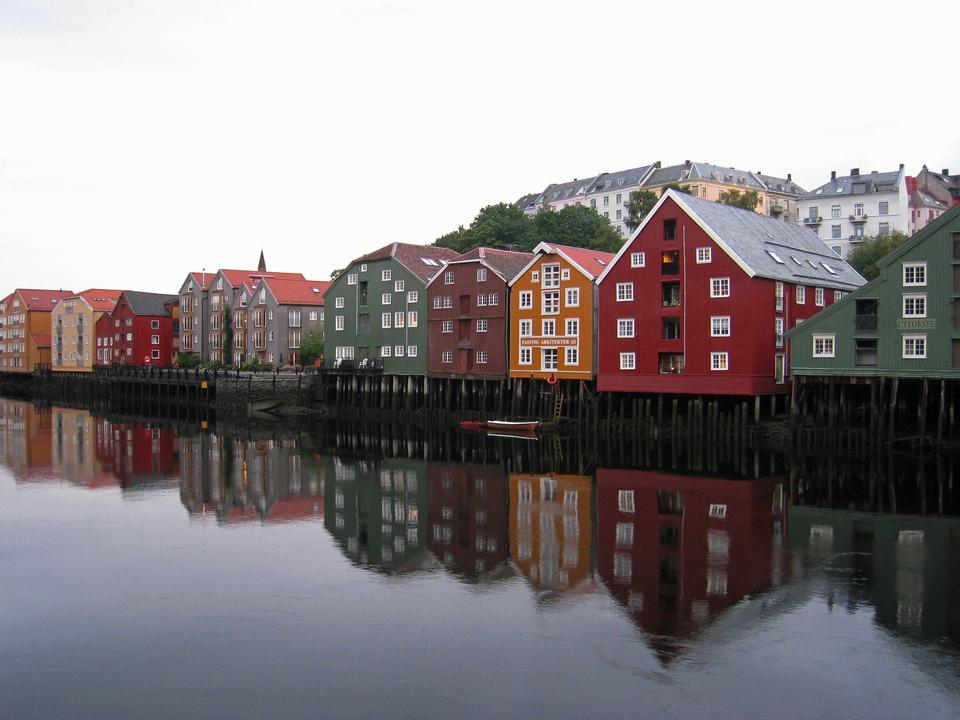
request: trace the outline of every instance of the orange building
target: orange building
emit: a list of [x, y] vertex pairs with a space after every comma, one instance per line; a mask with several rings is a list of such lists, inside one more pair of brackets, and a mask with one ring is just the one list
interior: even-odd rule
[[520, 378], [591, 380], [596, 370], [596, 342], [594, 328], [596, 319], [597, 295], [595, 280], [613, 259], [612, 254], [592, 250], [545, 243], [541, 243], [534, 249], [535, 257], [510, 283], [510, 376]]
[[33, 372], [36, 365], [51, 365], [51, 313], [61, 300], [74, 294], [72, 290], [17, 289], [0, 303], [0, 333], [2, 337], [0, 344], [0, 372]]
[[592, 591], [596, 586], [593, 575], [592, 544], [593, 533], [591, 507], [592, 483], [590, 476], [568, 475], [510, 474], [509, 479], [510, 506], [509, 527], [510, 556], [538, 594], [545, 599], [564, 593], [584, 593]]

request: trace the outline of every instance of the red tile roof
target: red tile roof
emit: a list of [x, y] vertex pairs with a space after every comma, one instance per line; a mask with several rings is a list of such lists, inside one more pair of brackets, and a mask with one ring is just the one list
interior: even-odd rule
[[15, 292], [19, 292], [21, 298], [30, 311], [38, 311], [51, 312], [56, 305], [64, 298], [76, 294], [71, 290], [65, 290], [29, 289], [20, 288]]
[[[434, 246], [403, 243], [392, 243], [352, 261], [351, 265], [361, 262], [383, 259], [394, 257], [410, 271], [425, 282], [435, 275], [445, 263], [457, 258], [459, 253], [450, 249]], [[433, 262], [424, 262], [429, 259]]]
[[[193, 278], [199, 285], [201, 289], [206, 289], [209, 280], [217, 273], [206, 273], [202, 271], [198, 272], [194, 271], [189, 273]], [[204, 282], [205, 279], [207, 282]]]
[[243, 282], [250, 282], [252, 286], [261, 278], [294, 279], [301, 280], [305, 279], [302, 273], [280, 272], [261, 272], [257, 270], [244, 270], [220, 269], [219, 272], [223, 274], [231, 285], [235, 288], [239, 287]]
[[81, 292], [79, 296], [84, 298], [93, 310], [98, 311], [111, 311], [115, 306], [122, 292], [121, 290], [92, 288]]
[[594, 279], [604, 272], [614, 258], [614, 254], [594, 250], [586, 248], [567, 246], [550, 243], [543, 244], [560, 252], [591, 275]]
[[264, 283], [269, 289], [280, 305], [313, 305], [322, 306], [324, 302], [323, 295], [331, 283], [327, 281], [271, 278], [265, 278]]
[[52, 346], [51, 339], [52, 338], [51, 333], [31, 333], [31, 338], [37, 348], [49, 348]]

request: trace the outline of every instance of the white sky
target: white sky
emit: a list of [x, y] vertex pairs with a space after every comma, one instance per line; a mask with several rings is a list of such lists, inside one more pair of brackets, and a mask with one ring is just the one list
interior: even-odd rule
[[109, 287], [176, 292], [188, 270], [254, 266], [262, 246], [271, 270], [299, 271], [318, 280], [359, 254], [393, 241], [425, 243], [471, 219], [482, 205], [514, 199], [555, 182], [654, 162], [677, 163], [689, 159], [792, 177], [807, 189], [825, 182], [831, 169], [891, 170], [903, 162], [911, 175], [926, 165], [960, 172], [960, 98], [952, 79], [960, 2], [906, 6], [883, 2], [549, 2], [354, 0], [350, 2], [217, 0], [0, 0], [0, 293], [19, 287]]

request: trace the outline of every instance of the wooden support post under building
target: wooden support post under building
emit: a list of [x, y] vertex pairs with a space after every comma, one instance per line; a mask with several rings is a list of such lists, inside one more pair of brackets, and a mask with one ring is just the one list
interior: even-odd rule
[[918, 433], [922, 444], [926, 432], [927, 408], [928, 401], [929, 379], [925, 378], [922, 380], [921, 395], [918, 405]]
[[936, 441], [939, 446], [942, 442], [945, 417], [946, 397], [946, 379], [941, 379], [940, 384], [940, 388], [938, 410], [937, 435]]
[[895, 431], [895, 424], [897, 400], [899, 381], [899, 377], [894, 377], [892, 383], [889, 410], [889, 415], [888, 430], [890, 439], [893, 439]]

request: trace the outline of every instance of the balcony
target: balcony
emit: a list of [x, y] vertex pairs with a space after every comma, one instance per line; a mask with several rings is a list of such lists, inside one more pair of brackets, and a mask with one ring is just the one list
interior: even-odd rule
[[849, 220], [853, 223], [865, 223], [868, 217], [866, 214], [854, 214], [849, 216]]
[[815, 217], [809, 217], [809, 216], [803, 219], [804, 226], [811, 227], [819, 226], [822, 222], [823, 218], [821, 216]]

